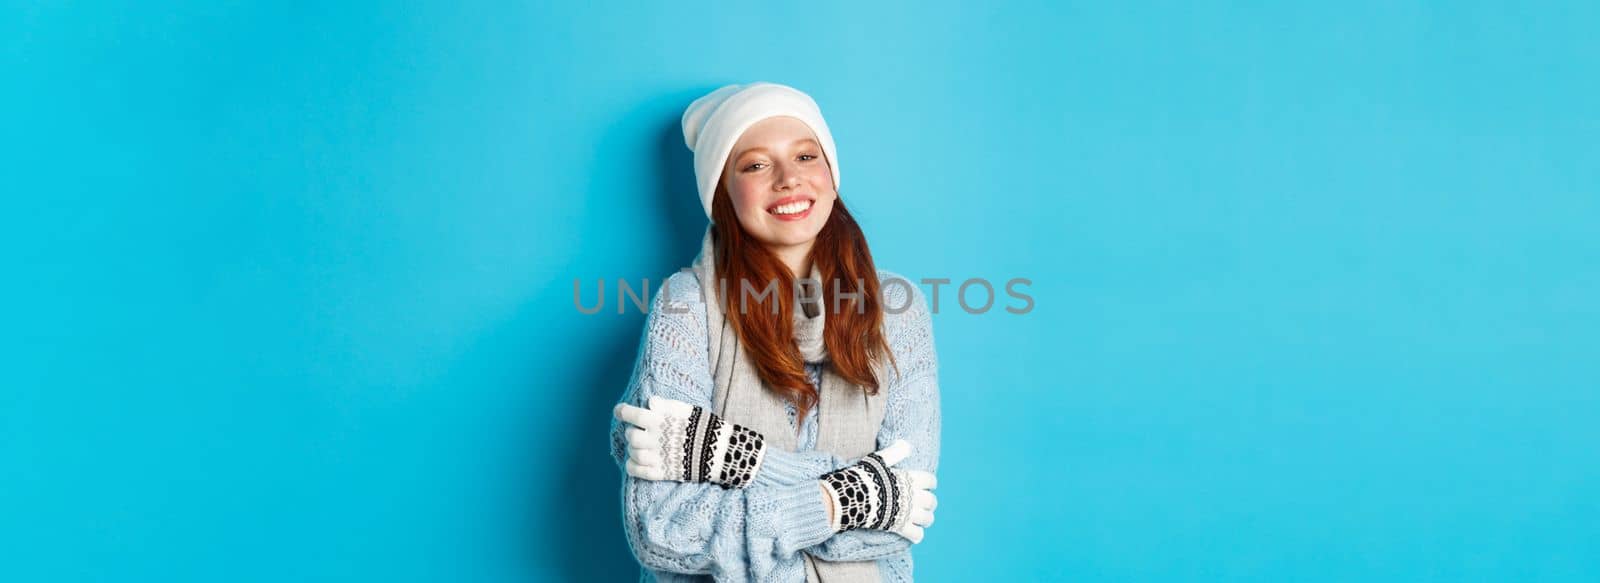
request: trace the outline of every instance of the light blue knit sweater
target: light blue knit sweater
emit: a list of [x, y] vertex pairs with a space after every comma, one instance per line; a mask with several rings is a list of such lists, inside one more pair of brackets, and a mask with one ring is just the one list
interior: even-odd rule
[[[641, 580], [669, 582], [702, 581], [804, 581], [803, 552], [828, 561], [877, 561], [884, 581], [912, 581], [911, 543], [898, 535], [869, 529], [832, 533], [816, 479], [824, 473], [855, 463], [814, 449], [817, 439], [817, 407], [801, 423], [795, 453], [771, 447], [754, 482], [748, 488], [725, 490], [713, 484], [641, 480], [624, 475], [623, 496], [625, 528], [631, 548], [644, 567]], [[696, 276], [681, 271], [668, 279], [653, 299], [630, 382], [622, 401], [642, 407], [650, 396], [666, 397], [711, 409], [713, 389], [705, 308]], [[895, 467], [937, 471], [940, 422], [937, 368], [929, 310], [916, 286], [882, 285], [885, 306], [894, 308], [910, 305], [900, 314], [885, 313], [885, 337], [900, 369], [888, 379], [885, 417], [876, 439], [880, 449], [901, 438], [913, 444], [913, 455]], [[612, 421], [612, 454], [621, 469], [625, 456], [624, 424]], [[817, 365], [807, 365], [814, 384], [821, 374]], [[879, 270], [880, 281], [900, 276]]]

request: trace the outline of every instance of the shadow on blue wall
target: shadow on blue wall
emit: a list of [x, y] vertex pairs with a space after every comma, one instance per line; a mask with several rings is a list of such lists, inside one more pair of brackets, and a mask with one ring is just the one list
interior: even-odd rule
[[[571, 367], [574, 386], [585, 388], [576, 402], [582, 417], [565, 435], [555, 435], [554, 444], [530, 439], [527, 459], [537, 459], [559, 451], [554, 467], [560, 480], [545, 503], [526, 518], [524, 540], [531, 545], [554, 539], [559, 547], [548, 551], [560, 564], [539, 567], [557, 567], [565, 581], [618, 581], [638, 579], [639, 566], [628, 549], [622, 527], [621, 504], [621, 471], [609, 455], [610, 414], [630, 378], [642, 334], [644, 317], [630, 308], [629, 316], [596, 319], [597, 325], [584, 327], [596, 335], [573, 348], [589, 352], [567, 354], [559, 366]], [[666, 276], [691, 262], [707, 223], [695, 195], [691, 153], [684, 145], [679, 122], [679, 111], [702, 90], [657, 99], [613, 127], [622, 134], [607, 143], [632, 157], [646, 158], [640, 164], [626, 167], [653, 168], [650, 176], [630, 177], [641, 199], [637, 208], [654, 208], [653, 216], [664, 217], [663, 239], [649, 249], [632, 249], [643, 254], [652, 287], [658, 288]], [[563, 293], [546, 293], [554, 303], [541, 305], [569, 305], [570, 282], [562, 281], [550, 287]], [[550, 524], [539, 516], [556, 516], [556, 523]], [[549, 435], [535, 426], [534, 434]], [[614, 167], [602, 165], [601, 173]], [[552, 538], [551, 531], [565, 531]], [[537, 481], [549, 476], [530, 476]]]

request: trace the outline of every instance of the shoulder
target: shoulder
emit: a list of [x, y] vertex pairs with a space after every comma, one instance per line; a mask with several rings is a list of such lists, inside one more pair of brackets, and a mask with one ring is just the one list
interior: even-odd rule
[[689, 306], [704, 303], [699, 278], [691, 271], [684, 269], [674, 273], [665, 280], [657, 291], [657, 303], [666, 302], [673, 302], [678, 305]]
[[886, 336], [891, 333], [898, 334], [918, 328], [931, 328], [931, 316], [926, 299], [915, 281], [898, 273], [882, 269], [878, 270], [879, 290], [883, 310]]
[[645, 342], [650, 352], [660, 354], [667, 351], [703, 356], [707, 351], [706, 307], [700, 293], [700, 286], [694, 274], [687, 271], [679, 271], [670, 276], [660, 285], [652, 299], [646, 321]]
[[643, 403], [646, 398], [659, 395], [702, 406], [709, 403], [712, 394], [708, 368], [709, 336], [706, 327], [705, 305], [699, 298], [697, 281], [692, 273], [680, 271], [667, 278], [657, 289], [651, 300], [642, 335], [628, 399], [635, 404]]
[[878, 273], [881, 304], [884, 314], [884, 336], [900, 373], [893, 375], [896, 382], [922, 374], [935, 372], [937, 360], [934, 348], [932, 320], [927, 300], [916, 281], [895, 272], [879, 269]]

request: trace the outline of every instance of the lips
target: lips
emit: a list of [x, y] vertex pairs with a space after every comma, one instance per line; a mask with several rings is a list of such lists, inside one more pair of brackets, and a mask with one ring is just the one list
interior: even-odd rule
[[[774, 214], [796, 214], [808, 209], [815, 202], [815, 198], [805, 195], [793, 195], [777, 200], [766, 208], [767, 212]], [[787, 211], [787, 213], [779, 213], [780, 208]]]
[[800, 221], [808, 217], [814, 207], [815, 199], [809, 196], [798, 195], [787, 197], [768, 207], [768, 211], [776, 220], [788, 222]]

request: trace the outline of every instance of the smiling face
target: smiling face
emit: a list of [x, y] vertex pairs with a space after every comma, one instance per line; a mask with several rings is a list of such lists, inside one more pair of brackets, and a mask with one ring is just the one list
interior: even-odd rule
[[771, 117], [758, 122], [745, 131], [734, 145], [724, 171], [721, 183], [726, 187], [740, 224], [753, 237], [779, 254], [806, 253], [827, 221], [837, 197], [829, 164], [818, 141], [808, 126], [797, 119], [789, 117]]

